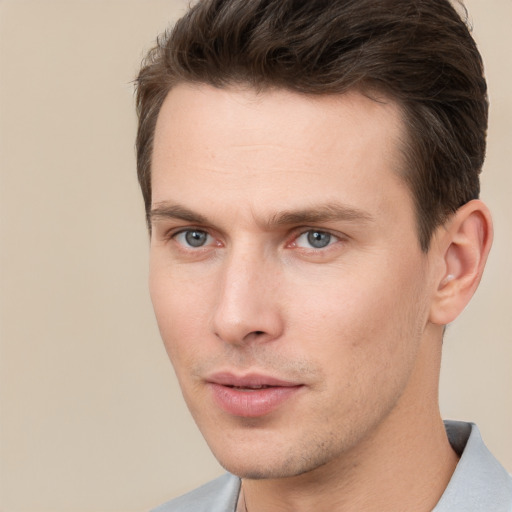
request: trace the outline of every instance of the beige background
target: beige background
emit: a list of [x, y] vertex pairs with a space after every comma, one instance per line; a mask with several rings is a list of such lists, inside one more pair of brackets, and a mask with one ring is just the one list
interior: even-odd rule
[[[142, 55], [169, 20], [184, 10], [184, 0], [0, 0], [0, 170], [1, 229], [0, 336], [0, 508], [3, 512], [144, 511], [221, 472], [187, 414], [156, 329], [147, 292], [147, 244], [141, 198], [136, 184], [133, 150], [135, 123], [131, 83]], [[444, 416], [478, 421], [488, 444], [508, 469], [512, 471], [512, 371], [512, 272], [511, 200], [512, 122], [511, 0], [472, 0], [467, 2], [486, 64], [492, 103], [488, 158], [483, 179], [483, 195], [495, 215], [496, 243], [480, 291], [461, 319], [448, 330], [443, 369], [441, 402]]]

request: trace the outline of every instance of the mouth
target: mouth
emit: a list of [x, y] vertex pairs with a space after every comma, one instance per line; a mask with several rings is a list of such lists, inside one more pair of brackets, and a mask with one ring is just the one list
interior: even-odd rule
[[267, 389], [276, 386], [268, 386], [264, 385], [258, 386], [235, 386], [227, 385], [226, 387], [242, 391], [249, 391], [247, 392], [263, 389]]
[[220, 409], [232, 416], [247, 417], [254, 418], [267, 415], [282, 407], [296, 396], [304, 386], [300, 383], [291, 382], [264, 375], [254, 374], [239, 376], [229, 373], [219, 373], [208, 377], [207, 383], [212, 395], [213, 401]]

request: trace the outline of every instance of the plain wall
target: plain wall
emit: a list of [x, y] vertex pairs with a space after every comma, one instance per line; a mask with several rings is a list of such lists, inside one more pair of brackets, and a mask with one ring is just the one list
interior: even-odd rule
[[[4, 512], [136, 512], [148, 509], [222, 472], [210, 453], [185, 408], [155, 324], [147, 290], [148, 243], [141, 199], [135, 175], [134, 149], [135, 119], [131, 84], [143, 54], [172, 19], [184, 11], [185, 0], [0, 0], [0, 394], [0, 509]], [[483, 175], [483, 195], [494, 215], [497, 239], [480, 290], [461, 318], [448, 329], [442, 373], [441, 403], [444, 417], [477, 421], [490, 448], [508, 469], [512, 471], [512, 371], [512, 292], [511, 179], [512, 143], [512, 61], [510, 57], [512, 8], [511, 0], [472, 0], [467, 3], [486, 66], [492, 104], [488, 156]]]

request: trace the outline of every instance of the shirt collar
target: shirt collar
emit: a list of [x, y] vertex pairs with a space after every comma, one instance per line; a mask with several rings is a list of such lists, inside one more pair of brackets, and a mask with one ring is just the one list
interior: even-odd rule
[[483, 442], [478, 428], [473, 423], [446, 421], [445, 426], [451, 445], [460, 456], [456, 469], [445, 491], [433, 512], [452, 512], [456, 510], [463, 510], [467, 512], [510, 512], [512, 508], [512, 479], [505, 470], [489, 451]]

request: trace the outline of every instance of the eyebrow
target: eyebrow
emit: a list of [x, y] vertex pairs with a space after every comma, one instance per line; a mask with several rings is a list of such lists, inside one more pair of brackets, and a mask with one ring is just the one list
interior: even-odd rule
[[150, 221], [152, 222], [156, 220], [169, 219], [177, 219], [198, 224], [207, 224], [208, 222], [204, 216], [186, 208], [180, 205], [164, 202], [156, 204], [150, 211], [148, 216]]
[[272, 216], [267, 224], [270, 226], [279, 226], [297, 224], [303, 224], [338, 221], [345, 221], [367, 223], [374, 222], [375, 218], [367, 212], [359, 209], [336, 203], [328, 203], [320, 206], [291, 211], [285, 211], [277, 213]]
[[[298, 210], [287, 210], [271, 215], [268, 221], [264, 221], [263, 225], [268, 229], [275, 227], [291, 225], [339, 221], [344, 221], [364, 223], [375, 222], [375, 217], [363, 210], [336, 203], [323, 204], [323, 205], [306, 208]], [[208, 218], [181, 205], [164, 201], [156, 204], [151, 210], [149, 214], [149, 220], [152, 222], [157, 220], [170, 219], [177, 219], [196, 224], [209, 224]]]

